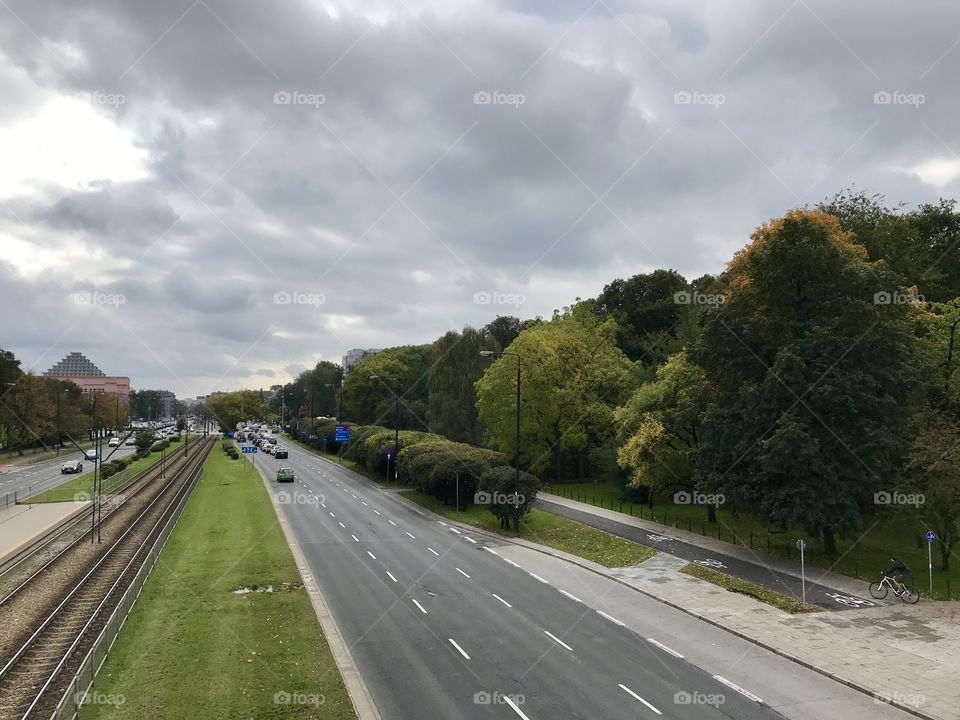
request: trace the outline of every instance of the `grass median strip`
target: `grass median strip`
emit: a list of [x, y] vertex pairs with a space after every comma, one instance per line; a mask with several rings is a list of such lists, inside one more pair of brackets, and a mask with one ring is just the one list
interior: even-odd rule
[[745, 595], [793, 614], [811, 612], [820, 612], [821, 608], [808, 604], [764, 587], [690, 562], [680, 570], [684, 573], [696, 577], [733, 592]]
[[[521, 538], [557, 549], [592, 561], [607, 567], [624, 567], [637, 564], [655, 555], [654, 550], [571, 520], [538, 510], [533, 508], [522, 522]], [[446, 506], [431, 496], [412, 490], [402, 490], [399, 494], [428, 509], [447, 518], [491, 532], [511, 537], [512, 533], [502, 531], [496, 518], [486, 507], [474, 505], [459, 513], [451, 506]]]
[[84, 718], [165, 718], [169, 719], [294, 717], [345, 720], [356, 716], [261, 480], [214, 447], [198, 485], [96, 681]]

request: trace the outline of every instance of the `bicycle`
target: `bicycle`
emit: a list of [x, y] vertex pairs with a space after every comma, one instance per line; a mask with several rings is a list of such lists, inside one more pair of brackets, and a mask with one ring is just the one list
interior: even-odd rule
[[882, 580], [878, 582], [870, 583], [869, 587], [869, 591], [872, 597], [876, 599], [882, 599], [886, 598], [890, 590], [903, 602], [910, 604], [915, 604], [919, 599], [920, 595], [914, 584], [899, 580], [882, 572]]

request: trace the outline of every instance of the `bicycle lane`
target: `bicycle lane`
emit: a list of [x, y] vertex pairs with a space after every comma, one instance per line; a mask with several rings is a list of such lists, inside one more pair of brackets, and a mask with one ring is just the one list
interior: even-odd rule
[[[670, 533], [671, 528], [651, 529], [615, 520], [607, 516], [613, 511], [598, 512], [593, 506], [572, 507], [574, 501], [556, 502], [540, 496], [535, 503], [537, 507], [547, 512], [576, 521], [696, 564], [757, 584], [798, 600], [803, 598], [801, 578], [765, 565], [761, 554], [756, 555], [757, 562], [747, 561], [716, 549], [702, 547], [682, 540]], [[806, 581], [806, 603], [831, 611], [873, 607], [887, 603], [870, 597], [865, 582], [862, 593], [853, 593], [848, 589], [833, 588], [818, 582], [811, 582], [810, 576], [819, 577], [823, 571], [819, 568], [811, 568]]]

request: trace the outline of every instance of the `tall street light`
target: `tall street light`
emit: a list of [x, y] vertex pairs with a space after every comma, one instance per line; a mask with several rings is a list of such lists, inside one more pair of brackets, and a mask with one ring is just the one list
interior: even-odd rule
[[[398, 470], [399, 442], [399, 403], [400, 397], [399, 392], [391, 390], [395, 396], [395, 411], [394, 415], [395, 435], [395, 442], [393, 450], [394, 458], [393, 456], [394, 475], [395, 481], [398, 482]], [[378, 380], [386, 386], [382, 379], [376, 375], [369, 375], [370, 379]], [[388, 461], [388, 473], [389, 471], [389, 459]]]
[[[341, 366], [338, 373], [339, 406], [336, 426], [342, 425], [343, 421], [343, 393], [344, 367]], [[342, 462], [342, 443], [337, 442], [338, 458], [338, 462]]]
[[515, 443], [516, 447], [515, 460], [516, 485], [514, 502], [515, 522], [517, 532], [519, 536], [519, 507], [520, 473], [520, 420], [521, 406], [520, 402], [521, 398], [521, 358], [518, 353], [502, 351], [480, 350], [481, 356], [488, 357], [509, 355], [515, 357], [517, 361], [516, 388], [516, 409], [515, 432]]

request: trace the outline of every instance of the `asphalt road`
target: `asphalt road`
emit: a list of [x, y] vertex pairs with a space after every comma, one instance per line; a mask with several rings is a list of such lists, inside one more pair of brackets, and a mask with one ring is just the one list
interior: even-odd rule
[[[60, 472], [61, 465], [68, 460], [83, 458], [79, 450], [64, 448], [59, 456], [36, 464], [19, 466], [9, 464], [8, 471], [0, 475], [0, 507], [8, 494], [12, 504], [15, 491], [21, 497], [26, 493], [38, 494], [77, 476], [71, 474], [65, 475]], [[136, 447], [128, 446], [117, 448], [111, 459], [125, 456], [134, 452]], [[94, 464], [83, 459], [83, 475], [92, 472]], [[104, 459], [115, 448], [108, 448], [104, 442]]]
[[[667, 527], [661, 532], [655, 532], [624, 523], [617, 522], [589, 512], [577, 510], [539, 497], [536, 502], [537, 507], [551, 513], [583, 523], [646, 546], [763, 586], [799, 600], [804, 596], [800, 578], [774, 569], [763, 564], [762, 555], [757, 553], [757, 563], [752, 563], [715, 550], [709, 550], [683, 541], [671, 536]], [[833, 611], [875, 606], [878, 602], [867, 598], [865, 583], [863, 596], [851, 595], [811, 581], [811, 577], [816, 578], [820, 572], [818, 568], [810, 567], [806, 583], [806, 602]]]
[[[254, 459], [272, 478], [280, 465], [294, 468], [298, 479], [294, 484], [270, 484], [277, 502], [284, 503], [286, 516], [383, 718], [527, 718], [735, 718], [743, 720], [784, 717], [758, 698], [757, 687], [797, 694], [785, 703], [801, 709], [790, 718], [836, 718], [837, 706], [823, 713], [810, 697], [841, 697], [844, 717], [907, 717], [809, 671], [798, 683], [799, 666], [773, 655], [763, 661], [768, 677], [741, 676], [731, 657], [730, 672], [721, 679], [693, 664], [665, 644], [656, 644], [656, 637], [703, 637], [703, 626], [682, 613], [666, 610], [639, 633], [627, 630], [618, 619], [590, 608], [581, 600], [497, 552], [505, 541], [449, 526], [352, 473], [294, 446], [284, 461], [258, 452]], [[724, 640], [736, 646], [736, 639], [724, 633]]]

